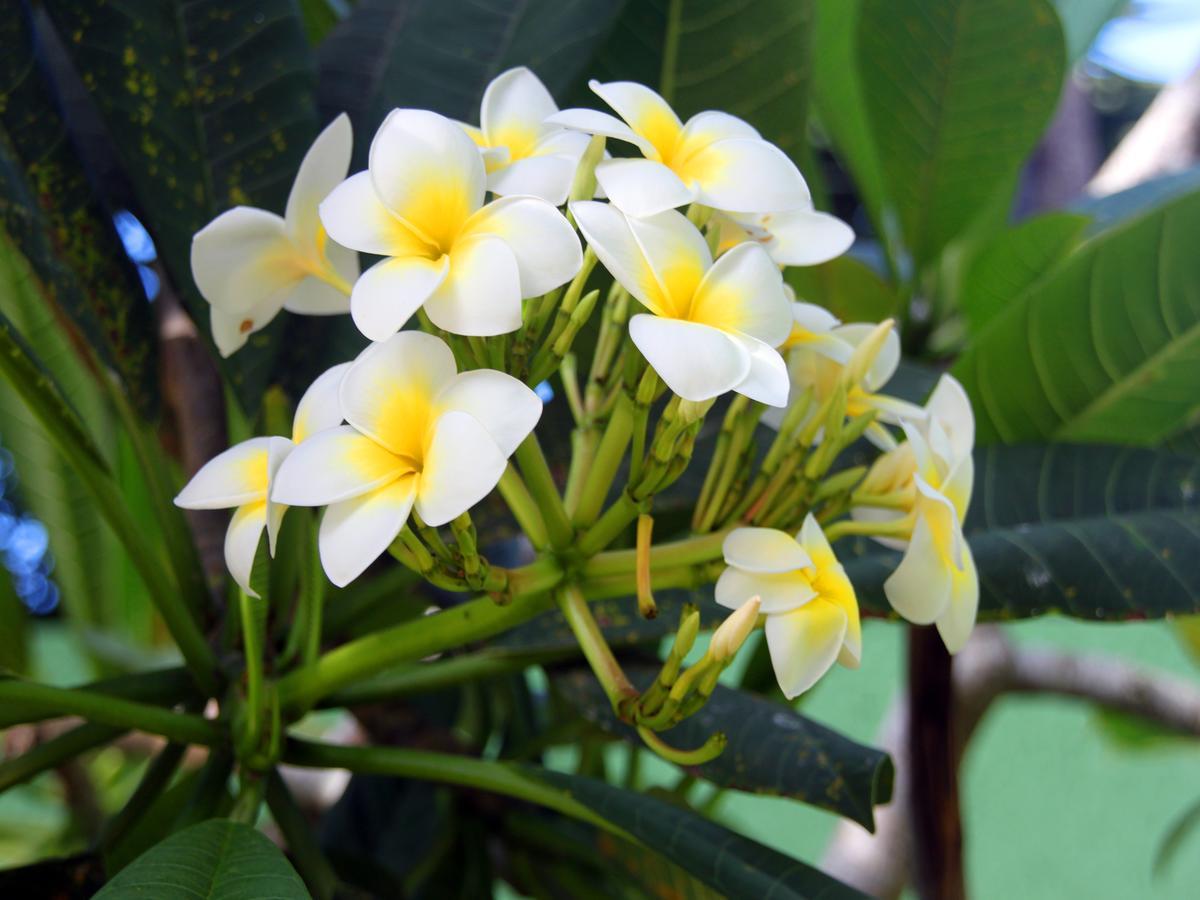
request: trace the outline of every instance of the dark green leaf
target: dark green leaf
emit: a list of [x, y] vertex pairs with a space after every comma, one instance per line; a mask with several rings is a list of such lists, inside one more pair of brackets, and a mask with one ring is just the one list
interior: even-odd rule
[[316, 45], [328, 34], [331, 29], [349, 13], [349, 0], [298, 0], [305, 31], [311, 43]]
[[1196, 386], [1200, 381], [1200, 291], [1197, 287], [1194, 237], [1200, 227], [1200, 193], [1196, 193], [1093, 239], [993, 319], [953, 367], [972, 398], [977, 420], [977, 439], [982, 443], [1046, 439], [1157, 444], [1185, 425], [1197, 407]]
[[131, 900], [153, 896], [157, 900], [192, 900], [197, 897], [225, 900], [307, 900], [310, 896], [299, 877], [279, 849], [264, 836], [246, 825], [226, 820], [213, 819], [193, 826], [158, 844], [124, 869], [96, 895], [97, 900]]
[[822, 264], [808, 267], [793, 267], [785, 270], [785, 280], [795, 290], [797, 299], [823, 306], [844, 322], [880, 321], [897, 313], [899, 298], [896, 293], [878, 273], [864, 262], [849, 255], [844, 255]]
[[929, 262], [988, 204], [997, 186], [1014, 177], [1054, 112], [1065, 73], [1063, 38], [1054, 10], [1046, 0], [911, 0], [900, 5], [891, 0], [863, 0], [858, 26], [857, 62], [863, 100], [884, 179], [907, 245], [919, 265]]
[[[857, 743], [781, 705], [756, 696], [718, 685], [709, 702], [697, 713], [661, 735], [668, 744], [684, 749], [701, 746], [714, 732], [724, 732], [730, 742], [714, 761], [692, 769], [692, 773], [721, 787], [794, 798], [849, 818], [874, 831], [874, 807], [890, 800], [894, 773], [890, 758], [884, 752]], [[636, 731], [620, 722], [590, 669], [572, 668], [553, 673], [553, 684], [573, 702], [590, 721], [638, 746], [641, 742]], [[651, 683], [658, 669], [643, 665], [631, 665], [625, 670], [634, 683], [643, 688]]]

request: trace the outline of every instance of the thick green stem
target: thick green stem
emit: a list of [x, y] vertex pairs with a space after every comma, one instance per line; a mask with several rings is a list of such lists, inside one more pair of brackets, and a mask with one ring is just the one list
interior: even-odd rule
[[537, 551], [545, 550], [549, 545], [549, 537], [546, 524], [539, 507], [516, 469], [509, 463], [501, 477], [498, 486], [499, 491], [523, 532]]
[[585, 558], [593, 556], [607, 546], [633, 522], [643, 510], [643, 504], [635, 500], [625, 491], [618, 498], [604, 513], [580, 538], [577, 544], [578, 553]]
[[89, 750], [112, 741], [124, 732], [122, 728], [90, 723], [84, 723], [56, 737], [38, 745], [23, 754], [0, 763], [0, 793], [29, 780], [46, 770], [58, 767], [69, 760]]
[[628, 396], [621, 396], [608, 423], [582, 490], [574, 519], [577, 526], [587, 526], [595, 521], [609, 492], [630, 440], [634, 424], [634, 403]]
[[238, 599], [244, 651], [246, 696], [245, 717], [241, 738], [248, 747], [256, 746], [260, 739], [264, 708], [264, 677], [262, 635], [260, 623], [265, 612], [257, 613], [253, 604], [265, 602], [260, 599], [251, 598], [245, 591], [238, 589]]
[[[114, 677], [80, 685], [79, 689], [93, 693], [149, 703], [167, 705], [197, 696], [195, 686], [186, 669], [173, 667]], [[0, 730], [16, 724], [38, 722], [61, 715], [61, 711], [54, 705], [23, 703], [6, 707], [0, 705]]]
[[535, 434], [531, 434], [518, 447], [515, 455], [531, 494], [542, 514], [552, 548], [560, 549], [570, 544], [573, 537], [573, 530], [544, 454]]
[[604, 690], [614, 709], [618, 710], [624, 701], [637, 696], [638, 692], [629, 681], [607, 643], [599, 626], [589, 608], [585, 597], [576, 585], [566, 585], [556, 592], [556, 598], [559, 608], [583, 651], [584, 655]]
[[[723, 542], [730, 530], [725, 530], [696, 536], [677, 541], [663, 543], [650, 548], [650, 564], [652, 571], [662, 569], [710, 562], [721, 558]], [[584, 564], [583, 575], [588, 578], [617, 575], [633, 574], [638, 566], [636, 549], [605, 552], [593, 557]]]

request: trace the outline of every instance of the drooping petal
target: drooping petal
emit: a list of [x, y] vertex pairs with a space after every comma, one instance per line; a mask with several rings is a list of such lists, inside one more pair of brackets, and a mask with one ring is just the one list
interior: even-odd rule
[[623, 212], [633, 217], [645, 217], [690, 204], [696, 197], [696, 191], [687, 185], [665, 164], [647, 159], [619, 158], [600, 162], [595, 168], [596, 179], [612, 203]]
[[668, 103], [653, 90], [639, 83], [627, 81], [601, 83], [592, 79], [588, 87], [617, 112], [633, 131], [651, 143], [660, 157], [669, 157], [679, 140], [683, 127], [678, 117]]
[[342, 424], [343, 418], [339, 397], [339, 390], [342, 379], [353, 363], [342, 363], [327, 370], [315, 379], [298, 402], [293, 420], [292, 440], [298, 444], [314, 433]]
[[938, 618], [936, 624], [948, 652], [954, 654], [963, 648], [973, 629], [978, 611], [979, 591], [978, 575], [969, 547], [966, 547], [963, 556], [963, 569], [953, 572], [950, 600], [942, 616]]
[[213, 342], [223, 358], [227, 358], [246, 344], [252, 334], [268, 325], [271, 318], [257, 318], [253, 311], [246, 313], [230, 313], [216, 307], [210, 307], [210, 325]]
[[497, 236], [507, 244], [517, 263], [522, 298], [538, 296], [572, 279], [582, 266], [582, 250], [578, 236], [564, 215], [552, 205], [534, 197], [506, 197], [490, 203], [473, 216], [464, 228], [463, 237], [485, 235]]
[[973, 411], [970, 400], [960, 382], [946, 372], [940, 378], [925, 405], [925, 409], [931, 419], [937, 421], [945, 432], [949, 440], [953, 461], [970, 455], [974, 444], [975, 426]]
[[226, 531], [224, 549], [226, 565], [235, 582], [250, 596], [256, 598], [260, 595], [252, 589], [250, 582], [254, 561], [261, 536], [267, 521], [267, 504], [261, 500], [239, 507], [235, 512]]
[[960, 458], [952, 467], [939, 486], [939, 491], [952, 505], [960, 522], [965, 520], [973, 489], [974, 467], [973, 457], [968, 453]]
[[593, 201], [581, 201], [570, 204], [570, 210], [589, 245], [602, 264], [631, 295], [657, 315], [668, 314], [667, 302], [662, 289], [629, 225], [629, 220], [611, 204]]
[[377, 193], [368, 172], [361, 172], [351, 176], [341, 183], [320, 203], [319, 210], [321, 221], [329, 237], [338, 244], [356, 251], [384, 256], [400, 256], [429, 255], [429, 246], [386, 207]]
[[497, 484], [506, 466], [506, 457], [481, 423], [468, 413], [457, 411], [442, 413], [436, 423], [420, 477], [415, 507], [424, 522], [434, 527], [446, 524], [482, 500]]
[[698, 187], [698, 202], [717, 209], [735, 212], [767, 212], [787, 210], [811, 206], [811, 196], [800, 172], [782, 151], [766, 141], [741, 138], [727, 138], [707, 145], [673, 167], [684, 181]]
[[319, 204], [346, 178], [351, 160], [353, 137], [349, 116], [342, 112], [316, 138], [302, 161], [288, 198], [284, 217], [288, 234], [295, 243], [313, 257], [319, 256], [323, 242], [322, 227], [318, 211]]
[[269, 552], [274, 557], [277, 536], [287, 506], [273, 501], [270, 496], [270, 490], [279, 469], [295, 446], [292, 441], [283, 437], [273, 436], [269, 439], [268, 454], [268, 486], [266, 510], [266, 522]]
[[729, 335], [708, 326], [643, 314], [638, 314], [629, 321], [630, 337], [646, 359], [671, 390], [685, 400], [700, 401], [716, 397], [732, 389], [749, 375], [751, 363], [746, 349]]
[[350, 300], [351, 315], [360, 332], [370, 340], [383, 341], [399, 331], [416, 312], [438, 289], [448, 278], [450, 270], [450, 258], [444, 257], [437, 261], [416, 257], [383, 259], [365, 272], [354, 285]]
[[792, 699], [812, 687], [834, 663], [842, 646], [847, 626], [847, 617], [840, 608], [821, 599], [817, 599], [799, 608], [787, 613], [769, 615], [764, 628], [772, 664], [781, 690], [788, 699]]
[[914, 528], [911, 540], [898, 567], [884, 583], [885, 593], [890, 604], [902, 617], [914, 624], [931, 624], [944, 614], [950, 599], [951, 575], [949, 568], [935, 546], [933, 531], [927, 518], [921, 517]]
[[350, 309], [350, 295], [313, 275], [303, 279], [296, 287], [283, 304], [283, 308], [292, 313], [303, 315], [332, 315], [348, 313]]
[[813, 562], [809, 555], [792, 536], [778, 529], [755, 527], [738, 527], [725, 537], [722, 548], [725, 561], [730, 565], [751, 573], [784, 573], [813, 566]]
[[342, 379], [339, 395], [341, 412], [349, 424], [395, 454], [419, 461], [423, 453], [428, 429], [437, 418], [433, 411], [435, 398], [455, 377], [457, 369], [452, 352], [440, 338], [418, 331], [402, 331], [385, 340], [368, 346], [353, 363]]
[[220, 453], [199, 469], [175, 499], [175, 504], [186, 509], [216, 509], [240, 506], [265, 499], [268, 485], [268, 456], [271, 438], [259, 437], [244, 441]]
[[550, 93], [537, 76], [525, 66], [510, 69], [498, 75], [488, 84], [481, 102], [481, 127], [489, 145], [509, 147], [516, 155], [525, 155], [531, 149], [541, 134], [543, 121], [559, 110]]
[[609, 114], [590, 109], [576, 108], [561, 111], [547, 118], [546, 124], [594, 135], [598, 135], [631, 143], [639, 147], [646, 156], [653, 156], [657, 152], [649, 141], [637, 134], [619, 119]]
[[409, 474], [362, 495], [330, 505], [323, 515], [319, 530], [318, 545], [323, 568], [332, 583], [342, 588], [358, 577], [387, 549], [406, 523], [414, 501], [419, 475]]
[[518, 263], [513, 251], [505, 240], [488, 234], [470, 235], [456, 243], [449, 257], [449, 272], [425, 304], [425, 310], [434, 324], [453, 334], [475, 336], [492, 336], [512, 332], [520, 327], [522, 320], [522, 288]]
[[295, 447], [283, 462], [273, 480], [271, 495], [273, 501], [291, 506], [323, 506], [358, 496], [390, 482], [411, 471], [412, 465], [349, 426], [338, 426], [316, 433]]
[[688, 319], [731, 332], [742, 332], [766, 343], [773, 348], [783, 343], [790, 334], [794, 320], [792, 307], [785, 296], [779, 268], [758, 244], [743, 242], [723, 255], [712, 265], [695, 291]]
[[520, 443], [532, 432], [542, 413], [543, 405], [537, 394], [518, 379], [498, 371], [484, 369], [459, 373], [444, 387], [435, 400], [437, 413], [456, 410], [468, 413], [484, 427], [506, 458], [512, 454]]
[[282, 306], [283, 298], [307, 275], [295, 262], [296, 252], [285, 232], [284, 220], [279, 216], [261, 209], [239, 206], [222, 213], [193, 236], [191, 247], [191, 264], [193, 277], [200, 292], [211, 305], [231, 314], [248, 311], [275, 296]]
[[550, 155], [546, 156], [533, 156], [513, 162], [489, 173], [487, 188], [499, 197], [523, 195], [539, 198], [557, 207], [566, 202], [572, 184], [578, 161], [567, 156]]
[[456, 123], [436, 113], [414, 109], [395, 109], [387, 116], [371, 143], [368, 167], [372, 183], [383, 204], [425, 240], [444, 251], [449, 249], [464, 223], [482, 204], [486, 187], [486, 175], [483, 161], [474, 143]]
[[809, 266], [825, 262], [843, 254], [853, 243], [855, 236], [850, 226], [834, 216], [814, 210], [802, 208], [790, 211], [765, 214], [758, 221], [771, 235], [765, 246], [772, 257], [780, 265], [795, 266]]
[[751, 365], [746, 376], [733, 387], [734, 391], [771, 407], [783, 409], [787, 406], [791, 385], [787, 366], [780, 353], [769, 344], [743, 334], [734, 334], [730, 337], [745, 349]]
[[761, 603], [760, 610], [763, 614], [786, 612], [808, 603], [817, 595], [805, 577], [797, 571], [782, 573], [754, 573], [745, 571], [735, 566], [730, 566], [723, 571], [716, 584], [714, 594], [716, 602], [721, 606], [736, 609], [752, 597], [758, 596]]

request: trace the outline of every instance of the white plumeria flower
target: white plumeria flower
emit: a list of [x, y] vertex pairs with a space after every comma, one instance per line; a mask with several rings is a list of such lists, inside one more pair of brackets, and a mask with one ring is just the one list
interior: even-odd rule
[[686, 400], [705, 401], [732, 390], [772, 406], [785, 406], [788, 394], [788, 370], [776, 348], [790, 332], [792, 318], [779, 271], [764, 249], [752, 243], [743, 244], [714, 262], [700, 231], [680, 213], [671, 210], [646, 219], [627, 216], [610, 204], [582, 200], [571, 205], [571, 211], [592, 249], [615, 279], [652, 314], [633, 315], [629, 323], [631, 339], [672, 392]]
[[499, 196], [526, 195], [538, 197], [556, 206], [566, 202], [576, 170], [590, 140], [583, 133], [544, 123], [545, 119], [559, 111], [550, 92], [532, 71], [525, 67], [516, 67], [500, 74], [490, 82], [483, 95], [480, 114], [480, 127], [462, 126], [480, 148], [487, 173], [487, 189]]
[[219, 352], [226, 358], [246, 344], [249, 335], [267, 326], [282, 309], [305, 315], [343, 314], [349, 311], [349, 293], [359, 271], [357, 252], [330, 242], [318, 216], [318, 204], [346, 177], [352, 153], [352, 129], [347, 115], [341, 114], [321, 132], [305, 155], [289, 195], [284, 217], [253, 207], [238, 206], [220, 215], [192, 237], [191, 268], [199, 291], [210, 304], [212, 335]]
[[732, 115], [713, 111], [699, 113], [683, 124], [667, 102], [652, 89], [633, 82], [600, 83], [592, 80], [588, 86], [622, 118], [589, 109], [569, 109], [548, 117], [548, 123], [635, 144], [645, 158], [608, 159], [597, 166], [596, 177], [608, 198], [622, 210], [633, 216], [648, 216], [695, 202], [723, 211], [743, 213], [765, 213], [811, 207], [811, 195], [798, 169], [779, 148], [762, 139], [754, 127]]
[[754, 214], [716, 213], [708, 226], [719, 228], [718, 251], [723, 252], [744, 241], [754, 241], [763, 245], [776, 263], [782, 266], [810, 266], [826, 262], [845, 253], [854, 242], [855, 236], [850, 226], [833, 215], [815, 210], [810, 204], [806, 207], [780, 212]]
[[[838, 336], [836, 331], [842, 324], [840, 320], [825, 308], [818, 305], [792, 299], [791, 306], [793, 320], [790, 332], [778, 349], [788, 358], [796, 348], [803, 348], [828, 358], [841, 365], [845, 365], [851, 357], [854, 347], [848, 340]], [[791, 286], [784, 283], [785, 295], [790, 299], [795, 296]]]
[[340, 385], [340, 403], [347, 425], [327, 430], [300, 445], [284, 462], [275, 477], [271, 497], [276, 502], [300, 506], [328, 506], [319, 529], [320, 556], [327, 575], [334, 584], [342, 587], [360, 575], [397, 537], [414, 507], [424, 522], [435, 527], [450, 522], [486, 496], [498, 483], [508, 458], [531, 431], [541, 415], [542, 405], [535, 392], [507, 374], [487, 369], [458, 373], [452, 352], [441, 339], [421, 332], [405, 331], [368, 347], [350, 366]]
[[728, 567], [716, 582], [716, 602], [734, 610], [753, 598], [759, 598], [759, 612], [766, 615], [765, 632], [773, 667], [781, 690], [790, 700], [809, 689], [835, 662], [856, 669], [861, 661], [862, 644], [859, 611], [854, 589], [815, 518], [808, 514], [796, 538], [775, 528], [739, 527], [727, 536], [722, 547]]
[[276, 436], [252, 438], [226, 450], [201, 467], [175, 499], [176, 505], [189, 509], [207, 509], [236, 508], [226, 534], [224, 550], [227, 567], [236, 583], [250, 596], [259, 597], [250, 584], [253, 564], [263, 529], [267, 529], [269, 550], [274, 556], [277, 533], [287, 507], [271, 499], [271, 489], [280, 467], [296, 445], [319, 432], [339, 425], [342, 421], [338, 397], [339, 384], [350, 364], [342, 364], [327, 371], [315, 380], [296, 406], [291, 439]]
[[354, 175], [338, 186], [320, 206], [320, 217], [333, 239], [361, 251], [387, 257], [363, 274], [354, 286], [350, 304], [352, 317], [362, 333], [372, 340], [383, 340], [397, 332], [422, 305], [434, 324], [454, 334], [485, 336], [514, 332], [521, 324], [522, 299], [543, 294], [571, 279], [583, 264], [579, 238], [560, 211], [542, 199], [522, 196], [503, 198], [483, 206], [487, 176], [479, 150], [461, 126], [437, 114], [423, 110], [396, 109], [385, 120], [371, 143], [368, 170]]

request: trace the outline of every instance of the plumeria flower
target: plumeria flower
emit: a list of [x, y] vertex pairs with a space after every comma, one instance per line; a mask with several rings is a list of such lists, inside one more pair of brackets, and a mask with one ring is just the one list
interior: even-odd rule
[[672, 210], [647, 218], [628, 217], [611, 204], [585, 200], [571, 204], [571, 211], [592, 249], [616, 280], [650, 312], [633, 316], [628, 324], [633, 342], [671, 390], [685, 400], [705, 401], [731, 390], [776, 407], [787, 404], [788, 380], [786, 365], [775, 347], [785, 340], [792, 326], [791, 312], [783, 291], [781, 274], [764, 249], [752, 243], [743, 244], [714, 261], [700, 231], [681, 214]]
[[[899, 543], [905, 551], [901, 563], [884, 585], [888, 600], [900, 615], [916, 624], [936, 624], [947, 648], [952, 654], [963, 647], [974, 625], [978, 604], [978, 576], [969, 546], [962, 532], [973, 484], [974, 419], [970, 403], [961, 385], [951, 376], [943, 375], [925, 407], [927, 415], [920, 421], [902, 424], [908, 441], [876, 462], [861, 488], [869, 494], [890, 494], [898, 499], [899, 508], [854, 508], [855, 519], [886, 522], [903, 519], [912, 523], [911, 537]], [[896, 547], [897, 541], [893, 538], [884, 542]]]
[[623, 211], [633, 216], [648, 216], [695, 202], [714, 209], [739, 213], [768, 213], [811, 207], [811, 195], [798, 169], [779, 148], [762, 139], [753, 126], [729, 114], [712, 111], [699, 113], [683, 124], [667, 102], [650, 88], [631, 82], [600, 83], [593, 80], [588, 86], [621, 117], [589, 109], [569, 109], [548, 117], [548, 123], [634, 144], [645, 158], [608, 159], [597, 166], [596, 177], [608, 198]]
[[192, 237], [191, 262], [193, 276], [199, 290], [210, 305], [213, 340], [222, 356], [228, 357], [247, 342], [249, 335], [266, 327], [282, 309], [309, 316], [347, 313], [351, 285], [360, 273], [357, 252], [330, 242], [318, 216], [318, 204], [346, 177], [352, 153], [352, 131], [348, 116], [341, 114], [321, 132], [304, 157], [291, 190], [283, 217], [252, 207], [238, 206], [220, 215]]
[[815, 210], [810, 202], [808, 206], [782, 212], [754, 214], [716, 213], [710, 221], [709, 226], [718, 228], [718, 255], [744, 241], [754, 241], [763, 245], [774, 260], [781, 266], [810, 266], [826, 262], [845, 253], [854, 242], [855, 234], [848, 224], [832, 215]]
[[727, 536], [722, 547], [727, 567], [718, 580], [715, 591], [717, 603], [736, 610], [751, 598], [759, 598], [759, 612], [766, 615], [765, 632], [771, 661], [781, 690], [790, 700], [809, 689], [836, 661], [849, 668], [859, 667], [862, 647], [859, 611], [854, 589], [815, 518], [809, 514], [796, 538], [775, 528], [739, 527]]
[[441, 339], [418, 331], [405, 331], [368, 347], [350, 366], [340, 385], [340, 409], [348, 424], [323, 431], [291, 452], [276, 474], [270, 495], [274, 502], [300, 506], [328, 506], [319, 529], [319, 551], [324, 568], [333, 584], [343, 587], [362, 573], [395, 540], [414, 508], [425, 523], [435, 527], [453, 520], [488, 494], [499, 481], [508, 457], [534, 428], [543, 406], [535, 393], [513, 377], [490, 369], [458, 373], [452, 352]]
[[207, 509], [236, 508], [228, 528], [224, 546], [226, 565], [237, 584], [250, 596], [258, 597], [249, 582], [262, 532], [266, 528], [270, 553], [274, 555], [277, 534], [287, 507], [270, 499], [272, 485], [281, 465], [295, 446], [318, 432], [338, 425], [342, 422], [337, 389], [350, 364], [342, 364], [323, 373], [304, 394], [295, 412], [291, 439], [276, 436], [252, 438], [226, 450], [201, 467], [175, 499], [176, 505], [189, 509]]
[[542, 199], [520, 196], [502, 198], [485, 206], [486, 172], [479, 150], [460, 126], [436, 113], [400, 108], [389, 113], [371, 143], [368, 170], [347, 178], [320, 206], [320, 218], [334, 240], [361, 251], [387, 257], [363, 274], [352, 290], [350, 312], [360, 331], [371, 340], [384, 340], [400, 329], [421, 306], [435, 325], [455, 334], [485, 336], [511, 332], [521, 326], [521, 299], [543, 294], [573, 277], [583, 262], [578, 236], [559, 210]]
[[[778, 349], [786, 358], [792, 355], [792, 351], [802, 348], [828, 358], [839, 365], [844, 365], [850, 360], [854, 347], [850, 342], [837, 334], [836, 329], [842, 325], [841, 321], [825, 308], [815, 304], [792, 300], [791, 305], [793, 320], [790, 332]], [[791, 286], [784, 283], [784, 290], [789, 299], [794, 296]]]
[[545, 119], [559, 111], [550, 93], [534, 73], [524, 66], [504, 71], [490, 82], [483, 95], [480, 114], [480, 127], [462, 126], [479, 147], [485, 163], [488, 190], [499, 196], [516, 195], [532, 195], [559, 207], [566, 202], [578, 164], [588, 145], [587, 135], [545, 123]]

